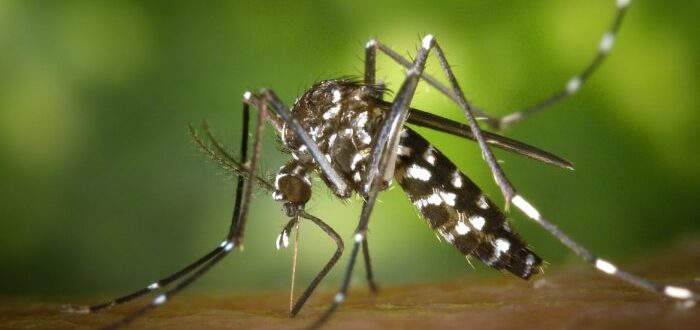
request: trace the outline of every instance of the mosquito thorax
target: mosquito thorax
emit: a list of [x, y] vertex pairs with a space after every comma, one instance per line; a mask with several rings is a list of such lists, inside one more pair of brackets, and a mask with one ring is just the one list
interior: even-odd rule
[[[359, 185], [365, 174], [366, 164], [370, 151], [374, 134], [379, 128], [384, 116], [384, 111], [378, 107], [377, 102], [381, 94], [381, 89], [375, 86], [371, 86], [350, 80], [339, 79], [322, 81], [316, 84], [299, 97], [291, 109], [292, 115], [301, 125], [317, 145], [326, 158], [331, 164], [346, 180], [353, 191], [359, 191]], [[307, 167], [316, 169], [315, 162], [309, 153], [307, 148], [285, 124], [280, 133], [284, 146], [290, 150], [293, 158]], [[322, 179], [327, 182], [326, 178], [321, 175]]]

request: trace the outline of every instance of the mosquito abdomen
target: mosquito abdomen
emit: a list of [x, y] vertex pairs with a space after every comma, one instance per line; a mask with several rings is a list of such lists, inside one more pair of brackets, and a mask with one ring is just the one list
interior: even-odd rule
[[446, 157], [419, 134], [408, 128], [403, 128], [400, 140], [395, 175], [397, 181], [434, 231], [459, 250], [465, 257], [474, 256], [495, 269], [506, 270], [521, 278], [526, 279], [539, 272], [542, 261], [511, 228], [505, 216], [483, 193], [474, 182], [467, 177]]

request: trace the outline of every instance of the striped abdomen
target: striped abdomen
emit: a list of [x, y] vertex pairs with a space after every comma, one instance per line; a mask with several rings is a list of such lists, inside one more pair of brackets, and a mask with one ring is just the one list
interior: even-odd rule
[[524, 279], [539, 272], [542, 261], [511, 228], [504, 214], [484, 195], [480, 189], [447, 158], [416, 132], [408, 128], [404, 128], [400, 139], [396, 168], [394, 177], [431, 227], [445, 239], [452, 244], [466, 257], [474, 256], [495, 269], [506, 270]]

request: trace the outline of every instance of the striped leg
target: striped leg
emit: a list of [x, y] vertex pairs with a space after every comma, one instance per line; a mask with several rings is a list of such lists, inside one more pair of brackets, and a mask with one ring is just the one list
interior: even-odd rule
[[[484, 118], [486, 123], [493, 128], [502, 130], [528, 117], [544, 110], [576, 93], [581, 87], [600, 66], [608, 56], [613, 47], [619, 29], [631, 0], [616, 0], [616, 11], [612, 22], [609, 28], [600, 41], [597, 54], [585, 67], [579, 74], [573, 76], [560, 90], [538, 102], [521, 110], [512, 112], [502, 117], [498, 117], [487, 113], [477, 106], [469, 105], [473, 112], [480, 118]], [[379, 50], [407, 69], [411, 68], [412, 64], [407, 59], [380, 42], [373, 39], [366, 44], [367, 58], [373, 61], [376, 57], [376, 50]], [[449, 97], [454, 101], [459, 103], [458, 95], [429, 74], [423, 73], [421, 78], [445, 95]]]
[[596, 257], [584, 247], [573, 240], [567, 235], [541, 215], [537, 209], [520, 195], [516, 195], [512, 200], [513, 204], [521, 210], [530, 218], [546, 230], [557, 239], [587, 262], [591, 264], [597, 269], [607, 274], [618, 278], [629, 283], [647, 290], [676, 299], [693, 303], [700, 301], [700, 295], [687, 288], [657, 283], [642, 277], [632, 274], [620, 269], [609, 261]]
[[[226, 238], [221, 244], [206, 255], [179, 271], [144, 288], [133, 293], [103, 304], [88, 306], [68, 307], [68, 312], [88, 313], [125, 303], [151, 292], [164, 288], [186, 275], [193, 273], [185, 278], [174, 287], [159, 295], [149, 304], [133, 313], [128, 315], [121, 320], [105, 327], [107, 329], [115, 329], [125, 325], [142, 316], [151, 310], [163, 304], [170, 298], [188, 286], [204, 274], [236, 247], [240, 245], [243, 235], [243, 227], [246, 221], [251, 199], [253, 186], [257, 180], [248, 180], [243, 191], [243, 184], [238, 184], [236, 190], [233, 221], [236, 225], [232, 225]], [[254, 104], [258, 109], [258, 117], [253, 144], [253, 151], [248, 172], [248, 177], [257, 178], [255, 171], [258, 165], [266, 112], [266, 104], [260, 102], [257, 97], [252, 97], [250, 93], [246, 93], [244, 97], [244, 124], [242, 144], [242, 162], [245, 163], [247, 156], [249, 104]], [[240, 199], [238, 195], [244, 195]]]

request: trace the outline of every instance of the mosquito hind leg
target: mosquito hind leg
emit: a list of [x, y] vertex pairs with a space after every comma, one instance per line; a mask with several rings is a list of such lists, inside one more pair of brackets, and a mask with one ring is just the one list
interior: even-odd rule
[[572, 239], [555, 225], [550, 222], [531, 204], [520, 195], [516, 195], [513, 200], [513, 204], [524, 212], [528, 218], [532, 220], [543, 228], [586, 262], [590, 264], [598, 270], [604, 273], [646, 290], [678, 300], [689, 302], [694, 304], [700, 300], [700, 295], [688, 288], [658, 283], [623, 270], [606, 260], [596, 257], [586, 248]]

